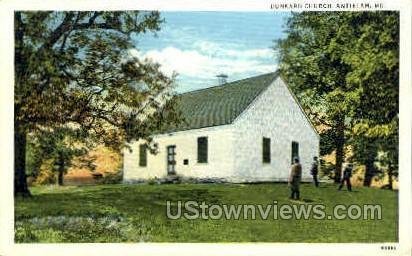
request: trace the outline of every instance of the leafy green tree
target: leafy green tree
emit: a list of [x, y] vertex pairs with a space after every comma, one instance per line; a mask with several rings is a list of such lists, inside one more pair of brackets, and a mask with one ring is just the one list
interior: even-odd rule
[[379, 156], [378, 155], [378, 160], [382, 166], [384, 170], [384, 175], [386, 172], [386, 174], [388, 178], [388, 182], [387, 187], [392, 190], [393, 188], [393, 183], [394, 179], [398, 179], [399, 170], [398, 167], [398, 137], [396, 136], [391, 136], [390, 140], [392, 140], [388, 143], [381, 143], [383, 155]]
[[315, 125], [323, 127], [323, 133], [328, 133], [328, 138], [332, 138], [336, 155], [335, 181], [339, 182], [341, 174], [341, 169], [344, 158], [345, 132], [345, 119], [349, 112], [347, 101], [351, 99], [348, 95], [352, 93], [352, 88], [346, 83], [345, 76], [348, 72], [349, 67], [343, 63], [335, 56], [335, 52], [329, 49], [329, 44], [339, 28], [339, 15], [335, 13], [323, 12], [304, 12], [302, 13], [294, 13], [288, 21], [286, 31], [288, 35], [286, 38], [278, 41], [276, 48], [279, 52], [280, 70], [301, 102], [305, 110]]
[[375, 138], [371, 138], [363, 136], [356, 136], [352, 138], [351, 144], [353, 147], [353, 160], [357, 162], [365, 165], [365, 175], [363, 181], [363, 186], [371, 186], [372, 178], [377, 174], [377, 169], [375, 165], [378, 155], [378, 142]]
[[[336, 155], [335, 182], [340, 180], [342, 163], [345, 157], [345, 145], [359, 138], [356, 155], [366, 154], [371, 157], [357, 157], [366, 161], [365, 164], [370, 163], [372, 156], [376, 156], [379, 145], [375, 145], [366, 152], [359, 145], [366, 141], [382, 141], [391, 136], [397, 136], [397, 129], [398, 97], [398, 88], [399, 15], [395, 12], [302, 12], [293, 14], [287, 23], [287, 37], [277, 42], [276, 48], [279, 52], [280, 70], [302, 103], [309, 116], [317, 126], [322, 128], [321, 137], [327, 136], [323, 141], [328, 143], [321, 147], [330, 151], [334, 148]], [[373, 166], [366, 168], [373, 173]], [[335, 148], [330, 147], [332, 139]], [[372, 174], [367, 172], [367, 176]]]
[[[34, 164], [31, 170], [36, 175], [38, 174], [41, 164], [43, 164], [45, 160], [52, 160], [51, 170], [57, 174], [57, 179], [58, 185], [63, 185], [64, 178], [64, 174], [66, 174], [68, 169], [73, 165], [72, 162], [75, 158], [85, 157], [93, 143], [88, 142], [78, 131], [75, 131], [66, 127], [62, 127], [48, 131], [38, 131], [35, 136], [32, 134], [27, 137], [32, 150], [36, 155], [33, 160]], [[82, 164], [80, 165], [90, 167], [91, 165], [90, 160], [83, 159]]]
[[27, 185], [25, 159], [26, 153], [27, 135], [41, 130], [58, 128], [64, 126], [82, 132], [113, 147], [121, 147], [129, 140], [148, 137], [154, 129], [173, 121], [176, 116], [172, 114], [167, 115], [168, 120], [158, 121], [164, 116], [163, 112], [173, 113], [173, 93], [174, 79], [159, 72], [159, 65], [148, 60], [140, 60], [129, 53], [134, 47], [131, 38], [147, 31], [157, 32], [162, 21], [158, 12], [125, 11], [57, 12], [50, 11], [34, 12], [17, 12], [14, 17], [15, 33], [15, 89], [14, 118], [15, 168], [14, 191], [15, 195], [30, 195]]
[[[373, 176], [384, 178], [387, 174], [388, 180], [387, 188], [392, 189], [393, 187], [393, 180], [398, 177], [398, 125], [397, 118], [395, 118], [392, 124], [370, 127], [364, 124], [355, 126], [354, 133], [352, 141], [354, 157], [356, 161], [365, 165], [365, 169], [364, 186], [370, 186]], [[380, 169], [376, 167], [376, 163], [379, 164]]]
[[[351, 70], [346, 77], [348, 83], [353, 84], [361, 93], [360, 101], [353, 114], [352, 134], [354, 143], [358, 145], [355, 149], [355, 155], [361, 163], [365, 165], [365, 171], [364, 186], [370, 186], [372, 177], [377, 173], [372, 160], [378, 160], [378, 156], [380, 152], [389, 157], [380, 159], [390, 166], [391, 172], [396, 172], [398, 151], [397, 143], [398, 139], [399, 87], [399, 12], [384, 12], [353, 12], [346, 14], [345, 21], [341, 26], [337, 38], [341, 42], [345, 39], [351, 39], [344, 43], [339, 43], [333, 46], [343, 52], [342, 61], [349, 65]], [[363, 142], [364, 146], [358, 147]]]

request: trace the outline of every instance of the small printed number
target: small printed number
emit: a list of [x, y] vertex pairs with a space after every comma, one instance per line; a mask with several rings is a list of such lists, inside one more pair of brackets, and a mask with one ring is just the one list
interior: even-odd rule
[[381, 250], [396, 250], [396, 246], [381, 246]]

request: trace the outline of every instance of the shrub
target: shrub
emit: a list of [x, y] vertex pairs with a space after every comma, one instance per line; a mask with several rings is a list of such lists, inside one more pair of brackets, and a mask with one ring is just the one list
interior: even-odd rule
[[326, 176], [332, 179], [334, 178], [335, 166], [335, 165], [329, 162], [324, 162], [321, 167], [320, 170], [320, 175], [321, 177]]
[[147, 184], [151, 185], [155, 185], [157, 182], [157, 178], [151, 178], [147, 180]]
[[53, 159], [51, 159], [44, 161], [44, 163], [40, 166], [39, 171], [39, 172], [33, 183], [35, 185], [42, 185], [55, 184], [57, 180], [56, 177], [56, 173], [52, 171], [53, 166], [52, 168]]
[[122, 181], [122, 173], [121, 171], [117, 171], [115, 172], [105, 172], [105, 173], [102, 178], [101, 177], [98, 181], [99, 184], [120, 184]]

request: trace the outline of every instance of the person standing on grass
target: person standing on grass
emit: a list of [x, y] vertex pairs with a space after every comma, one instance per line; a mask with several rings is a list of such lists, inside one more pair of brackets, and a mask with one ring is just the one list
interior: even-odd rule
[[291, 189], [291, 194], [290, 199], [294, 199], [299, 200], [300, 198], [300, 193], [299, 189], [301, 178], [302, 171], [302, 167], [300, 163], [299, 164], [299, 160], [296, 156], [294, 159], [294, 164], [292, 165], [288, 183]]
[[348, 163], [344, 165], [343, 177], [341, 181], [341, 183], [338, 189], [339, 190], [341, 190], [344, 185], [345, 181], [347, 186], [348, 191], [352, 191], [351, 183], [350, 179], [352, 175], [353, 165], [352, 163]]
[[313, 157], [313, 162], [311, 167], [310, 174], [313, 176], [313, 180], [316, 187], [319, 187], [318, 176], [317, 178], [318, 172], [318, 159], [315, 155], [315, 157]]

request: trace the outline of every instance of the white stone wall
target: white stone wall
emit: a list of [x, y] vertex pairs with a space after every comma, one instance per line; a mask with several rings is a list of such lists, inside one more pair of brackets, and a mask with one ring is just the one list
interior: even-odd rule
[[[227, 125], [184, 131], [156, 136], [154, 140], [159, 146], [159, 151], [157, 155], [147, 154], [147, 167], [139, 167], [139, 148], [140, 142], [135, 142], [131, 144], [133, 150], [131, 154], [127, 148], [124, 152], [124, 182], [152, 178], [162, 178], [167, 176], [166, 149], [167, 145], [176, 145], [176, 174], [186, 177], [209, 178], [223, 178], [232, 182], [281, 181], [286, 181], [288, 176], [291, 162], [291, 144], [293, 140], [299, 142], [299, 154], [303, 169], [303, 180], [310, 181], [309, 169], [313, 156], [319, 155], [319, 138], [304, 115], [286, 86], [279, 77], [238, 117], [232, 125]], [[197, 163], [197, 137], [208, 136], [208, 163]], [[271, 139], [271, 164], [264, 164], [262, 160], [262, 137], [267, 137]], [[183, 165], [184, 158], [189, 160], [189, 165]]]
[[[292, 141], [297, 141], [299, 144], [299, 155], [303, 170], [302, 180], [309, 181], [312, 179], [310, 175], [310, 167], [313, 157], [319, 155], [319, 137], [294, 99], [289, 90], [281, 79], [277, 78], [249, 107], [246, 111], [241, 114], [235, 121], [233, 125], [235, 134], [235, 170], [239, 182], [248, 181], [286, 181], [289, 174], [291, 162], [291, 149]], [[263, 137], [267, 137], [271, 139], [271, 164], [263, 163], [262, 156], [262, 143]]]
[[[157, 155], [147, 154], [147, 167], [139, 167], [139, 146], [142, 142], [135, 142], [130, 145], [134, 151], [124, 150], [124, 181], [129, 181], [152, 178], [163, 178], [167, 176], [167, 156], [166, 147], [169, 145], [176, 145], [176, 174], [185, 177], [210, 178], [223, 178], [230, 179], [234, 176], [233, 169], [234, 162], [233, 153], [233, 131], [231, 125], [225, 125], [199, 129], [184, 131], [161, 135], [154, 137], [154, 142], [158, 143], [159, 151]], [[208, 136], [208, 163], [197, 163], [197, 137]], [[183, 165], [183, 159], [189, 159], [189, 165]]]

